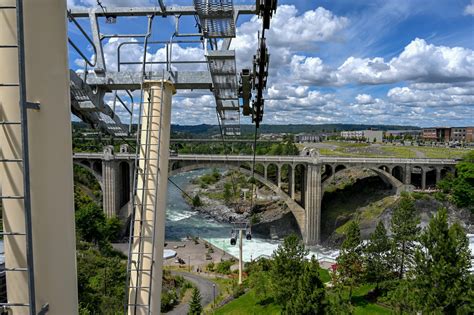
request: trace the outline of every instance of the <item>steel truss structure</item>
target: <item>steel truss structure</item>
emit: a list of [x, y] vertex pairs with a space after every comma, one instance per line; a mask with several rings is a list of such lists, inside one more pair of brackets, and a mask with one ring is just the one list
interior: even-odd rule
[[[72, 112], [84, 121], [101, 130], [114, 136], [123, 137], [130, 133], [133, 120], [133, 108], [128, 106], [116, 91], [127, 91], [127, 97], [132, 97], [132, 91], [141, 89], [142, 77], [163, 77], [161, 69], [165, 69], [164, 79], [172, 82], [178, 90], [211, 90], [216, 98], [216, 107], [225, 135], [240, 135], [239, 85], [235, 60], [235, 52], [230, 49], [231, 39], [235, 37], [237, 20], [240, 15], [254, 15], [259, 13], [256, 5], [234, 5], [232, 0], [193, 0], [193, 6], [165, 6], [161, 0], [158, 7], [132, 7], [81, 9], [68, 10], [68, 16], [71, 26], [76, 28], [83, 36], [92, 49], [92, 56], [88, 56], [73, 40], [69, 39], [70, 46], [84, 61], [84, 71], [71, 71], [71, 90]], [[139, 60], [124, 60], [124, 48], [131, 45], [141, 45], [153, 36], [153, 29], [150, 23], [146, 34], [105, 34], [100, 31], [100, 21], [115, 23], [125, 18], [148, 17], [151, 22], [156, 17], [172, 17], [175, 21], [175, 32], [169, 36], [170, 41], [148, 41], [149, 46], [158, 46], [166, 49], [166, 57], [162, 60], [144, 61], [146, 55]], [[173, 47], [180, 44], [205, 48], [204, 60], [173, 60]], [[125, 38], [133, 41], [121, 42], [117, 49], [117, 70], [108, 69], [104, 55], [104, 39]], [[196, 33], [180, 33], [181, 17], [192, 16], [197, 20]], [[116, 113], [115, 104], [124, 108], [129, 115], [127, 127]], [[113, 93], [113, 107], [109, 106], [103, 99], [109, 93]], [[200, 69], [195, 71], [178, 69], [184, 65]], [[90, 25], [90, 34], [83, 26], [86, 18]], [[202, 63], [207, 65], [208, 70], [202, 70]], [[154, 66], [160, 68], [154, 71]], [[143, 63], [143, 69], [139, 69]], [[132, 98], [129, 103], [133, 104]]]

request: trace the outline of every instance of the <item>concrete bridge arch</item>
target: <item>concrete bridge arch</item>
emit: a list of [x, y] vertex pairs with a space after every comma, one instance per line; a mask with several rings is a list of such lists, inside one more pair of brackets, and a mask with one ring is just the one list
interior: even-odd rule
[[[286, 193], [274, 183], [272, 181], [256, 172], [254, 174], [254, 178], [258, 181], [263, 184], [279, 196], [281, 200], [285, 203], [293, 214], [298, 224], [300, 231], [301, 235], [305, 236], [306, 232], [306, 228], [305, 224], [306, 218], [306, 210], [302, 207]], [[211, 168], [225, 168], [229, 169], [238, 170], [248, 176], [252, 176], [251, 170], [245, 167], [241, 167], [244, 165], [233, 164], [217, 163], [195, 163], [181, 166], [176, 168], [172, 166], [168, 176], [173, 176], [180, 173], [189, 172], [194, 170]]]

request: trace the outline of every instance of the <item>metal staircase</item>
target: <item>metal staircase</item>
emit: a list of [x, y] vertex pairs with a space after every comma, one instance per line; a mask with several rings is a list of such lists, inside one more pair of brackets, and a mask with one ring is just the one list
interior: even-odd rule
[[83, 79], [74, 71], [70, 69], [70, 85], [71, 107], [72, 112], [83, 121], [86, 122], [108, 134], [119, 137], [124, 137], [128, 135], [128, 129], [121, 121], [118, 115], [103, 101], [104, 93], [95, 93], [89, 85], [85, 83]]
[[[21, 312], [21, 309], [28, 308], [28, 313], [33, 315], [46, 313], [49, 305], [45, 304], [40, 311], [36, 313], [33, 252], [31, 207], [30, 188], [29, 152], [28, 145], [28, 120], [27, 109], [39, 109], [39, 104], [30, 103], [27, 101], [26, 88], [25, 62], [24, 41], [23, 16], [23, 7], [22, 0], [17, 0], [15, 5], [0, 5], [0, 13], [13, 10], [16, 12], [17, 34], [17, 44], [5, 43], [0, 43], [0, 49], [17, 50], [18, 56], [18, 82], [0, 82], [0, 89], [18, 89], [19, 101], [18, 107], [20, 119], [19, 121], [11, 121], [0, 116], [0, 128], [2, 128], [5, 135], [19, 127], [21, 134], [21, 157], [12, 156], [8, 157], [3, 156], [5, 150], [0, 147], [0, 162], [3, 168], [8, 168], [7, 164], [16, 164], [20, 165], [23, 175], [23, 193], [12, 195], [2, 195], [6, 191], [0, 192], [0, 201], [4, 205], [8, 202], [22, 202], [22, 206], [24, 213], [25, 231], [13, 231], [3, 230], [4, 226], [2, 221], [2, 232], [0, 233], [7, 242], [15, 238], [21, 238], [20, 242], [24, 242], [26, 250], [26, 266], [10, 266], [4, 269], [4, 273], [26, 273], [26, 277], [28, 281], [28, 303], [7, 300], [9, 301], [5, 303], [0, 303], [0, 310], [3, 311]], [[10, 104], [3, 102], [2, 106], [14, 106], [17, 104]], [[4, 208], [4, 213], [8, 211], [8, 207]], [[8, 14], [4, 14], [5, 19]]]

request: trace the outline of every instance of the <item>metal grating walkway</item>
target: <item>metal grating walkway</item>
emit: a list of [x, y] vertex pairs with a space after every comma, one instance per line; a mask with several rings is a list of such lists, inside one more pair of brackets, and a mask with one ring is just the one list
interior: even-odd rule
[[240, 118], [239, 97], [238, 93], [239, 85], [237, 79], [237, 75], [235, 55], [235, 51], [231, 50], [220, 50], [216, 51], [209, 51], [206, 55], [208, 62], [214, 89], [213, 91], [215, 96], [217, 109], [222, 125], [224, 135], [231, 136], [236, 136], [240, 135]]
[[234, 16], [234, 9], [233, 0], [194, 0], [194, 6], [199, 18], [204, 35], [207, 38], [231, 38], [235, 37], [236, 31]]

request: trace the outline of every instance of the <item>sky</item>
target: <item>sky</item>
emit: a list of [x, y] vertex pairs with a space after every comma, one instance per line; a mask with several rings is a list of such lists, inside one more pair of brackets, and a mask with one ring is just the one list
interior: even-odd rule
[[[408, 125], [421, 127], [474, 125], [474, 0], [281, 0], [266, 37], [271, 57], [263, 124], [315, 124], [332, 123]], [[217, 124], [214, 99], [209, 91], [180, 91], [173, 98], [172, 123], [185, 125], [204, 124]], [[238, 69], [250, 66], [257, 47], [257, 34], [261, 27], [261, 21], [255, 16], [241, 16], [237, 24], [237, 36], [232, 42], [231, 49], [235, 49]], [[138, 18], [117, 20], [117, 24], [101, 24], [101, 33], [145, 33], [146, 20]], [[173, 46], [173, 60], [204, 60], [204, 49], [192, 43]], [[174, 18], [155, 18], [153, 40], [169, 40], [174, 30]], [[117, 46], [126, 39], [106, 39], [103, 44], [108, 70], [117, 70]], [[101, 0], [105, 9], [115, 6], [156, 5], [157, 0]], [[129, 45], [122, 49], [121, 60], [138, 61], [143, 57], [143, 46]], [[161, 61], [166, 55], [164, 46], [154, 45], [147, 50], [147, 60]], [[70, 22], [70, 38], [92, 55], [93, 50]], [[97, 0], [68, 0], [68, 7], [97, 7]], [[196, 32], [194, 19], [182, 18], [180, 32]], [[84, 62], [70, 49], [70, 67], [79, 71]], [[193, 5], [191, 0], [165, 0], [166, 5]], [[185, 65], [177, 70], [206, 70], [205, 63], [194, 66]], [[235, 5], [256, 3], [248, 0], [234, 0]], [[128, 120], [123, 109], [117, 108], [124, 121]], [[242, 123], [249, 123], [249, 119], [242, 119]], [[155, 65], [153, 71], [161, 68]]]

